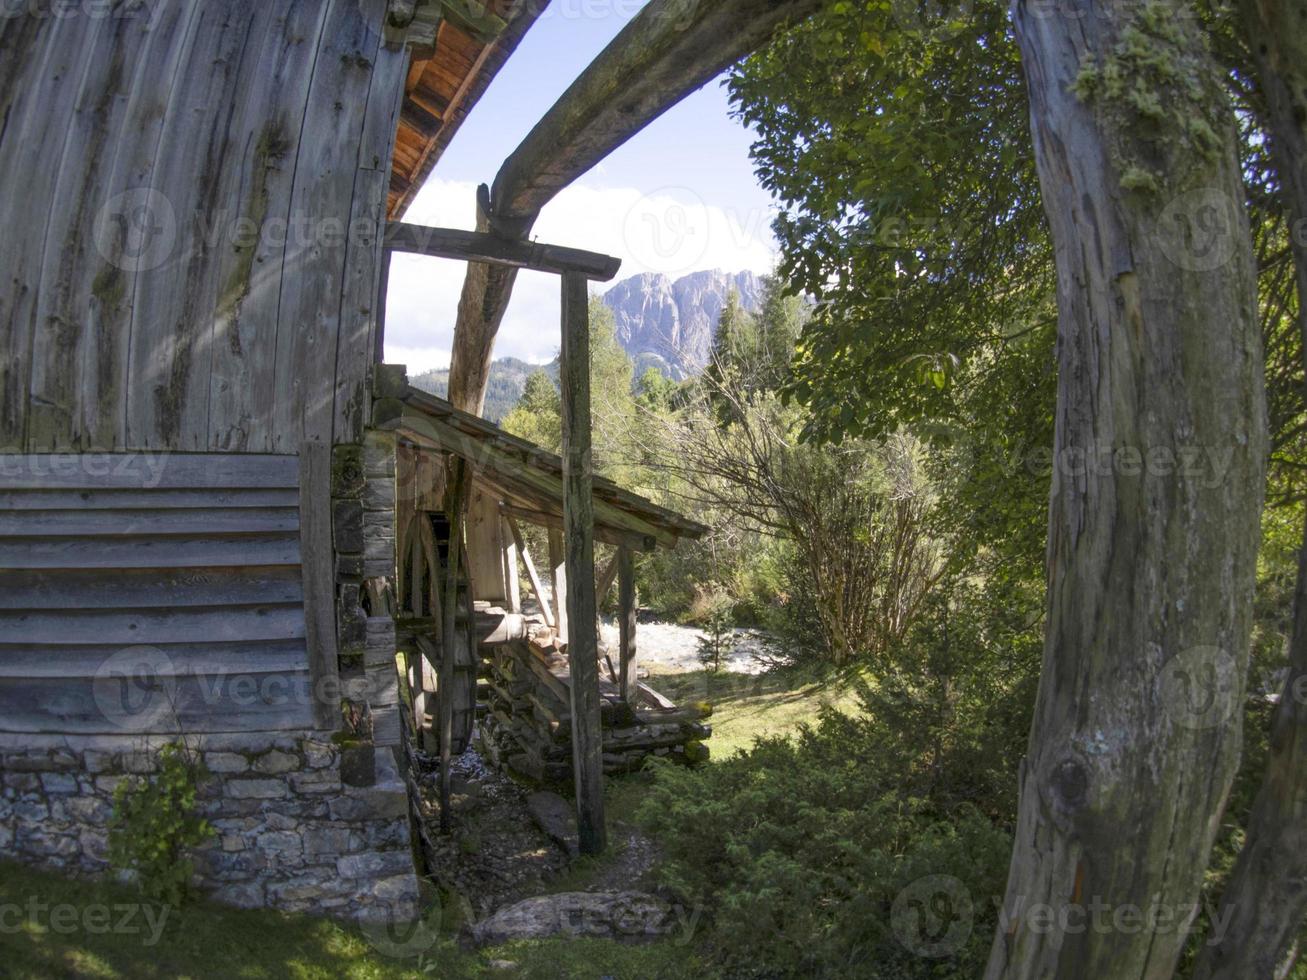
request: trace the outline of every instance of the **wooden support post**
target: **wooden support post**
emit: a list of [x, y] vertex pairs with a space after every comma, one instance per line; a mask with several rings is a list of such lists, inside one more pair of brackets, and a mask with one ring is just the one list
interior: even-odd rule
[[597, 854], [605, 850], [606, 838], [603, 791], [602, 737], [598, 669], [598, 645], [594, 563], [594, 517], [591, 430], [588, 288], [584, 274], [566, 273], [562, 280], [562, 322], [561, 369], [565, 560], [568, 585], [565, 604], [569, 631], [568, 651], [579, 845], [582, 854]]
[[510, 534], [506, 519], [501, 516], [499, 520], [499, 536], [503, 566], [503, 578], [505, 586], [506, 607], [511, 613], [521, 613], [521, 599], [517, 560], [518, 548], [515, 538]]
[[331, 449], [323, 443], [307, 442], [300, 447], [300, 513], [301, 557], [303, 574], [306, 638], [310, 671], [312, 705], [315, 725], [320, 729], [334, 731], [341, 725], [335, 602], [335, 577], [331, 519]]
[[546, 624], [551, 628], [555, 628], [557, 621], [554, 616], [549, 598], [545, 593], [539, 576], [516, 519], [510, 516], [506, 520], [516, 547], [527, 573], [531, 587], [536, 597]]
[[440, 732], [440, 818], [441, 832], [447, 834], [451, 832], [450, 809], [451, 783], [450, 765], [452, 753], [455, 663], [454, 650], [457, 626], [457, 604], [461, 557], [461, 546], [468, 485], [466, 464], [460, 457], [452, 457], [449, 499], [450, 538], [447, 552], [448, 560], [442, 598], [442, 637], [438, 691]]
[[554, 629], [560, 643], [566, 644], [569, 638], [568, 621], [569, 617], [567, 600], [568, 590], [568, 574], [565, 557], [564, 534], [560, 529], [548, 528], [549, 560], [553, 598], [553, 609], [555, 616]]
[[630, 549], [622, 548], [617, 552], [619, 599], [619, 688], [622, 699], [629, 705], [634, 705], [638, 688], [636, 684], [636, 642], [637, 608], [634, 575], [634, 556]]

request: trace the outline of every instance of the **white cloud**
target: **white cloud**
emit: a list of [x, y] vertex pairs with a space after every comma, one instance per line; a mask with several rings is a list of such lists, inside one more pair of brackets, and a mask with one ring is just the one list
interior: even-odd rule
[[[710, 205], [688, 187], [669, 187], [645, 193], [633, 188], [604, 188], [578, 184], [564, 189], [544, 210], [532, 233], [537, 240], [610, 254], [623, 259], [618, 279], [645, 272], [663, 273], [674, 279], [700, 269], [750, 270], [760, 274], [771, 271], [776, 256], [769, 209], [741, 213]], [[386, 361], [405, 364], [413, 373], [448, 364], [465, 264], [416, 256], [396, 256], [392, 262], [386, 317]], [[510, 355], [537, 362], [549, 361], [556, 353], [559, 341], [559, 287], [557, 277], [548, 274], [521, 272], [496, 343], [496, 356]], [[432, 179], [423, 189], [405, 218], [411, 223], [467, 229], [475, 226], [475, 185]]]

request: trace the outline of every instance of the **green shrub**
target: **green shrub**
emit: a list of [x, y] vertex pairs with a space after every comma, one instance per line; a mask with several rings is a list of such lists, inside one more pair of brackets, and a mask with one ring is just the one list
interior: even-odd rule
[[181, 745], [164, 746], [159, 755], [159, 771], [154, 777], [123, 780], [115, 789], [113, 810], [109, 824], [109, 861], [117, 870], [133, 872], [141, 888], [150, 897], [171, 905], [179, 905], [186, 895], [193, 870], [189, 852], [214, 836], [213, 828], [195, 812], [199, 785], [209, 774]]
[[[796, 740], [762, 739], [748, 752], [700, 770], [657, 765], [651, 790], [639, 809], [639, 817], [661, 840], [666, 859], [660, 872], [663, 884], [703, 909], [713, 926], [708, 943], [730, 969], [746, 977], [973, 977], [982, 972], [996, 918], [992, 896], [1001, 896], [1011, 843], [1009, 835], [968, 804], [945, 810], [929, 799], [904, 794], [896, 783], [902, 753], [879, 754], [890, 745], [872, 720], [828, 713]], [[914, 932], [913, 912], [900, 896], [912, 899], [922, 880], [948, 880], [955, 892], [943, 897], [969, 899], [969, 908], [955, 907], [956, 931], [947, 931], [947, 955], [923, 956], [913, 937], [929, 940], [934, 928]], [[955, 925], [947, 918], [932, 927]]]

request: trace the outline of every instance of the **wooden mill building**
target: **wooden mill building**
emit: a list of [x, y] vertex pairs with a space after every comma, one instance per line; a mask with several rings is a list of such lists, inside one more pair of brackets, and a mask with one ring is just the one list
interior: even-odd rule
[[[600, 776], [641, 744], [684, 752], [696, 720], [640, 688], [629, 658], [634, 626], [631, 555], [704, 530], [588, 473], [587, 282], [612, 278], [616, 262], [590, 253], [396, 223], [464, 118], [543, 6], [498, 0], [191, 0], [89, 6], [66, 17], [43, 5], [0, 21], [0, 277], [0, 854], [81, 871], [103, 870], [109, 796], [122, 776], [152, 772], [159, 746], [184, 739], [213, 773], [203, 804], [218, 836], [197, 865], [203, 884], [225, 901], [358, 917], [406, 915], [417, 899], [400, 744], [407, 730], [449, 753], [466, 740], [480, 682], [496, 745], [556, 775], [564, 746], [579, 788], [583, 840], [602, 845]], [[563, 458], [549, 456], [408, 387], [400, 372], [380, 365], [386, 252], [400, 250], [558, 273], [564, 293], [563, 351], [567, 441]], [[595, 542], [610, 546], [627, 626], [614, 669], [601, 672], [595, 638]], [[547, 527], [556, 545], [544, 571], [560, 600], [529, 617], [520, 599], [521, 525]], [[395, 670], [399, 648], [410, 652], [406, 676]]]

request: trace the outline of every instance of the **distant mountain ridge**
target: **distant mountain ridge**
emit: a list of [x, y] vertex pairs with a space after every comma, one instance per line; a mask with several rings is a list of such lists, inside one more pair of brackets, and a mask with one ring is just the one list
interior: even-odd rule
[[[742, 308], [753, 315], [761, 311], [763, 281], [753, 272], [725, 273], [717, 269], [692, 273], [673, 281], [664, 274], [640, 274], [618, 282], [601, 297], [614, 314], [616, 339], [633, 360], [637, 380], [650, 366], [678, 382], [701, 372], [709, 360], [720, 314], [732, 290], [737, 292]], [[543, 365], [508, 356], [495, 359], [490, 366], [484, 417], [498, 424], [520, 401], [528, 375], [541, 369], [558, 381], [558, 361]], [[447, 397], [448, 369], [435, 369], [411, 377], [412, 385], [441, 397]]]
[[719, 316], [732, 290], [738, 293], [741, 308], [755, 315], [762, 307], [762, 280], [749, 270], [732, 274], [717, 270], [704, 270], [673, 280], [664, 274], [644, 273], [618, 282], [603, 295], [603, 301], [614, 313], [617, 339], [636, 364], [637, 377], [650, 365], [678, 381], [697, 374], [707, 365], [712, 348]]

